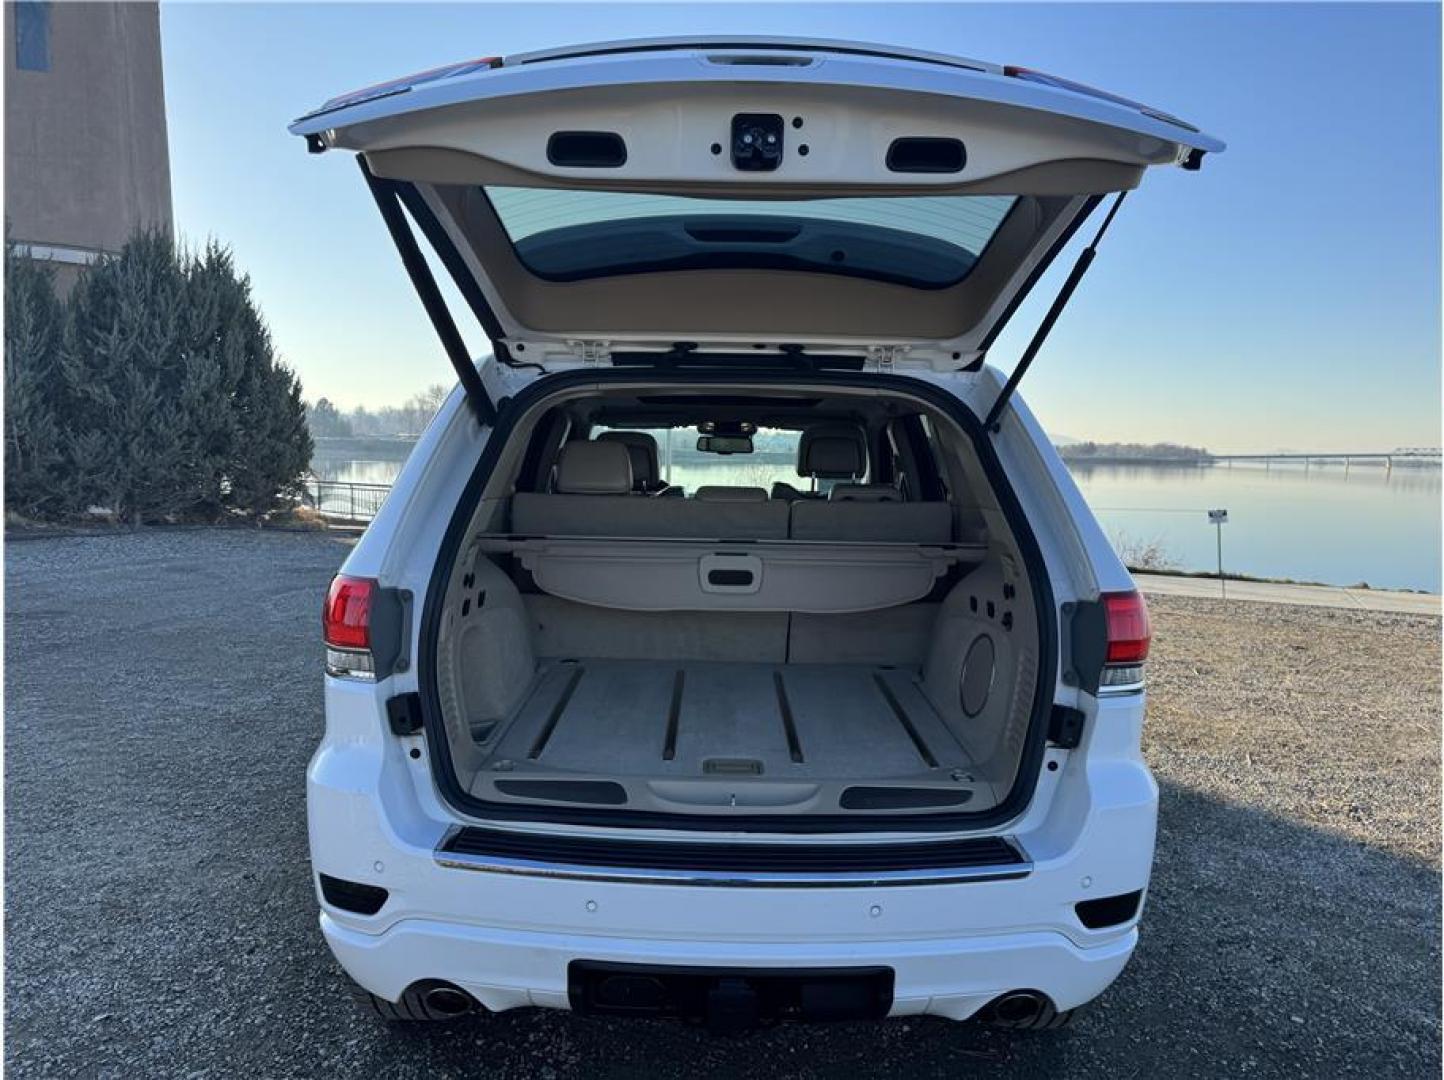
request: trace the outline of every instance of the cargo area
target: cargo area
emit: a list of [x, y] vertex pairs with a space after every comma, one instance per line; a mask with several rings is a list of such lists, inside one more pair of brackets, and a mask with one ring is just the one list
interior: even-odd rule
[[[911, 808], [965, 805], [974, 795], [969, 756], [928, 702], [915, 672], [889, 667], [691, 663], [659, 665], [649, 661], [569, 660], [544, 664], [534, 689], [512, 719], [484, 742], [491, 750], [472, 789], [481, 798], [493, 793], [625, 804], [651, 799], [688, 805], [835, 806], [845, 809]], [[605, 781], [511, 779], [517, 766], [605, 776]], [[914, 786], [869, 787], [866, 780], [907, 781]]]
[[[512, 438], [475, 510], [461, 556], [453, 567], [437, 640], [437, 692], [455, 784], [476, 807], [591, 808], [669, 814], [857, 817], [987, 811], [1013, 790], [1028, 739], [1041, 664], [1037, 618], [1025, 565], [962, 432], [910, 401], [798, 388], [764, 395], [654, 394], [642, 390], [584, 395], [538, 410]], [[756, 447], [706, 460], [668, 453], [673, 478], [750, 479], [754, 484], [670, 484], [654, 444], [682, 427], [688, 444], [740, 424], [755, 433]]]

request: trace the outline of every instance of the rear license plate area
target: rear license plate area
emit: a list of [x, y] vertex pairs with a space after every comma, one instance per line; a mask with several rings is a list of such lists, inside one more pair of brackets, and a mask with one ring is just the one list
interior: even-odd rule
[[572, 1010], [580, 1014], [672, 1018], [703, 1024], [720, 1034], [742, 1031], [759, 1025], [787, 1021], [813, 1022], [881, 1019], [887, 1015], [893, 1000], [894, 974], [891, 968], [748, 969], [638, 965], [578, 960], [568, 965], [568, 992]]

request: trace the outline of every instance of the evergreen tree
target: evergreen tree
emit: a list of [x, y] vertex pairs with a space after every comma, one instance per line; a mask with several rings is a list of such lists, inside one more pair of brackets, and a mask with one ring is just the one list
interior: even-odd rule
[[[238, 510], [259, 516], [300, 490], [312, 449], [298, 379], [276, 360], [269, 335], [251, 296], [249, 279], [237, 273], [230, 252], [212, 241], [196, 256], [180, 254], [165, 233], [144, 233], [130, 240], [118, 255], [98, 263], [80, 278], [66, 307], [53, 369], [56, 450], [47, 456], [32, 451], [45, 429], [33, 387], [48, 385], [28, 372], [45, 367], [39, 318], [29, 315], [45, 292], [21, 274], [14, 277], [15, 306], [22, 314], [6, 337], [6, 371], [13, 407], [26, 424], [10, 430], [26, 453], [13, 455], [30, 476], [36, 460], [51, 461], [58, 496], [45, 506], [48, 512], [80, 513], [93, 504], [107, 508], [116, 519], [134, 523], [173, 516], [214, 518]], [[7, 308], [11, 306], [12, 283], [7, 279]]]
[[18, 251], [8, 241], [5, 248], [4, 312], [5, 498], [8, 511], [28, 516], [43, 516], [56, 510], [63, 501], [61, 465], [64, 459], [63, 436], [57, 411], [60, 389], [60, 350], [63, 313], [49, 269]]
[[269, 344], [263, 333], [258, 335], [259, 316], [250, 299], [248, 281], [237, 276], [230, 251], [211, 240], [199, 255], [186, 261], [186, 347], [191, 376], [183, 389], [181, 407], [188, 420], [198, 468], [195, 512], [214, 518], [225, 507], [228, 478], [240, 436], [237, 400], [245, 373], [254, 365], [270, 363]]
[[207, 253], [221, 300], [224, 352], [238, 366], [231, 412], [232, 435], [225, 463], [229, 505], [259, 518], [301, 492], [313, 450], [300, 383], [292, 371], [277, 360], [270, 335], [251, 296], [249, 277], [236, 275], [228, 254], [212, 247]]
[[[238, 436], [229, 474], [229, 503], [257, 517], [277, 507], [283, 500], [300, 495], [313, 450], [299, 381], [290, 369], [275, 361], [249, 368], [242, 380], [236, 408]], [[270, 349], [268, 337], [265, 350], [268, 356]]]
[[118, 255], [95, 265], [80, 278], [70, 297], [61, 356], [66, 409], [70, 503], [77, 510], [95, 502], [109, 510], [115, 519], [139, 524], [143, 519], [178, 512], [194, 497], [197, 467], [189, 418], [180, 412], [180, 401], [198, 375], [187, 361], [183, 328], [186, 281], [169, 235], [150, 231], [130, 240]]

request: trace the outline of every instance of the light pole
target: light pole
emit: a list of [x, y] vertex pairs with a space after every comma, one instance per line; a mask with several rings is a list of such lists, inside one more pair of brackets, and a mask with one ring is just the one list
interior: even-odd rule
[[1222, 556], [1222, 543], [1221, 539], [1222, 525], [1228, 521], [1228, 511], [1224, 509], [1210, 509], [1208, 513], [1209, 520], [1216, 526], [1217, 554], [1217, 571], [1220, 582], [1221, 592], [1221, 598], [1226, 599], [1226, 582], [1223, 575]]

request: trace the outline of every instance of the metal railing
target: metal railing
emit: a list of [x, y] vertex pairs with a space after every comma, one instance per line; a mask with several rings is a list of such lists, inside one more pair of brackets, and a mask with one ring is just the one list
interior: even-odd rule
[[368, 522], [374, 518], [391, 489], [391, 485], [327, 480], [311, 478], [305, 482], [305, 503], [325, 519], [340, 522], [355, 523]]

